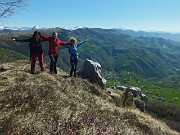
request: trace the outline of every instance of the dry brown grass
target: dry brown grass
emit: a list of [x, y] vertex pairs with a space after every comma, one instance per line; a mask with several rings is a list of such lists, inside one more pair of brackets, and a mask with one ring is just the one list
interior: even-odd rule
[[[27, 61], [20, 61], [13, 63], [4, 65], [2, 66], [8, 70], [0, 73], [0, 115], [0, 134], [11, 135], [32, 135], [30, 134], [41, 135], [43, 134], [48, 135], [120, 135], [178, 135], [178, 133], [172, 130], [162, 122], [155, 119], [150, 116], [135, 109], [124, 109], [122, 106], [121, 99], [122, 93], [119, 93], [110, 89], [108, 91], [90, 83], [86, 80], [78, 78], [69, 78], [66, 74], [59, 70], [58, 70], [60, 74], [56, 75], [51, 75], [47, 72], [40, 73], [36, 75], [32, 75], [24, 71], [28, 71], [29, 65]], [[111, 97], [116, 97], [116, 100], [115, 100]]]

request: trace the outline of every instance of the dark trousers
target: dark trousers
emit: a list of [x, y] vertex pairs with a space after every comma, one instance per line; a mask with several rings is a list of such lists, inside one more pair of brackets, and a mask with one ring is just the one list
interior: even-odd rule
[[31, 51], [29, 55], [30, 58], [30, 62], [31, 61], [32, 55]]
[[78, 61], [78, 56], [76, 55], [71, 55], [70, 58], [71, 67], [70, 76], [72, 76], [73, 75], [73, 71], [74, 72], [74, 76], [76, 76], [76, 73]]
[[53, 73], [51, 72], [57, 73], [57, 68], [56, 70], [57, 63], [58, 55], [49, 54], [50, 62], [50, 72]]

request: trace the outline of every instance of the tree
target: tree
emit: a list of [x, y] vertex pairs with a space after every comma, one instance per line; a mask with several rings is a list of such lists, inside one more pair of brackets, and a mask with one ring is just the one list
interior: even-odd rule
[[20, 9], [25, 6], [26, 0], [0, 0], [0, 19], [4, 18], [8, 18], [14, 14], [17, 13], [18, 9]]

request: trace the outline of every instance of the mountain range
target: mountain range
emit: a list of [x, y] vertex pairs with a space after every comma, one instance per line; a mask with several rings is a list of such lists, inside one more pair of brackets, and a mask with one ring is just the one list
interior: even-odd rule
[[122, 29], [114, 28], [114, 30], [122, 32], [122, 33], [136, 37], [153, 37], [164, 38], [164, 39], [176, 41], [180, 42], [180, 33], [169, 32], [153, 31], [152, 32], [142, 31], [141, 30], [137, 31], [125, 29]]
[[[21, 32], [19, 31], [24, 32], [22, 31], [27, 32], [35, 30], [41, 30], [54, 29], [50, 27], [35, 26], [33, 27], [9, 27], [1, 25], [0, 26], [0, 33], [4, 33], [15, 32]], [[57, 27], [55, 28], [60, 28], [72, 31], [80, 28], [85, 28], [87, 27], [80, 26], [76, 26], [74, 27]]]
[[[123, 33], [131, 36], [138, 37], [154, 37], [163, 38], [168, 40], [179, 41], [180, 43], [180, 32], [171, 32], [155, 31], [149, 31], [135, 30], [137, 31], [129, 29], [116, 28], [112, 28], [112, 29]], [[51, 28], [53, 27], [44, 27], [40, 26], [28, 27], [8, 27], [1, 25], [0, 26], [0, 32], [11, 32], [24, 31], [41, 30], [46, 30]], [[56, 28], [60, 28], [72, 31], [78, 29], [83, 28], [87, 28], [89, 27], [80, 26], [77, 26], [73, 27], [58, 27]]]
[[[40, 29], [41, 33], [47, 35], [51, 35], [52, 31], [57, 31], [61, 40], [68, 41], [70, 36], [76, 37], [79, 41], [89, 39], [89, 42], [86, 43], [79, 48], [79, 67], [81, 67], [85, 59], [91, 59], [98, 62], [102, 65], [103, 70], [110, 72], [114, 72], [118, 74], [124, 71], [131, 72], [145, 79], [154, 78], [164, 79], [164, 78], [172, 76], [178, 76], [180, 72], [180, 42], [169, 40], [162, 38], [155, 37], [131, 36], [121, 31], [113, 29], [89, 28], [80, 28], [76, 27], [78, 28], [74, 30], [68, 30], [60, 28], [48, 29]], [[16, 38], [29, 38], [30, 34], [33, 30], [31, 28], [31, 31], [21, 32], [14, 31], [9, 33], [0, 33], [1, 38], [0, 43], [0, 48], [3, 48], [7, 50], [10, 50], [28, 58], [28, 50], [27, 43], [20, 43], [5, 39]], [[67, 71], [69, 70], [69, 58], [68, 50], [61, 47], [59, 49], [59, 55], [58, 66]], [[44, 46], [45, 60], [50, 61], [47, 54], [48, 49], [48, 45], [46, 42]]]

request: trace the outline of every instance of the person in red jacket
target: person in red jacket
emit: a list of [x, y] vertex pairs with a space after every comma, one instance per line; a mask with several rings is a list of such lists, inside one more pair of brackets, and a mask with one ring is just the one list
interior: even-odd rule
[[13, 39], [14, 41], [25, 42], [29, 42], [30, 51], [31, 69], [31, 74], [34, 74], [35, 68], [36, 58], [38, 58], [41, 70], [42, 71], [44, 71], [45, 70], [44, 65], [44, 59], [42, 46], [42, 42], [44, 42], [44, 41], [41, 37], [41, 36], [40, 32], [36, 31], [35, 31], [32, 37], [27, 39], [19, 40], [21, 39]]
[[52, 37], [41, 35], [42, 39], [48, 42], [49, 42], [49, 50], [48, 54], [49, 52], [50, 64], [50, 73], [51, 73], [55, 72], [53, 73], [57, 74], [56, 63], [57, 65], [58, 55], [58, 45], [68, 45], [69, 43], [62, 41], [59, 39], [58, 38], [58, 34], [55, 32], [53, 32], [52, 35]]

